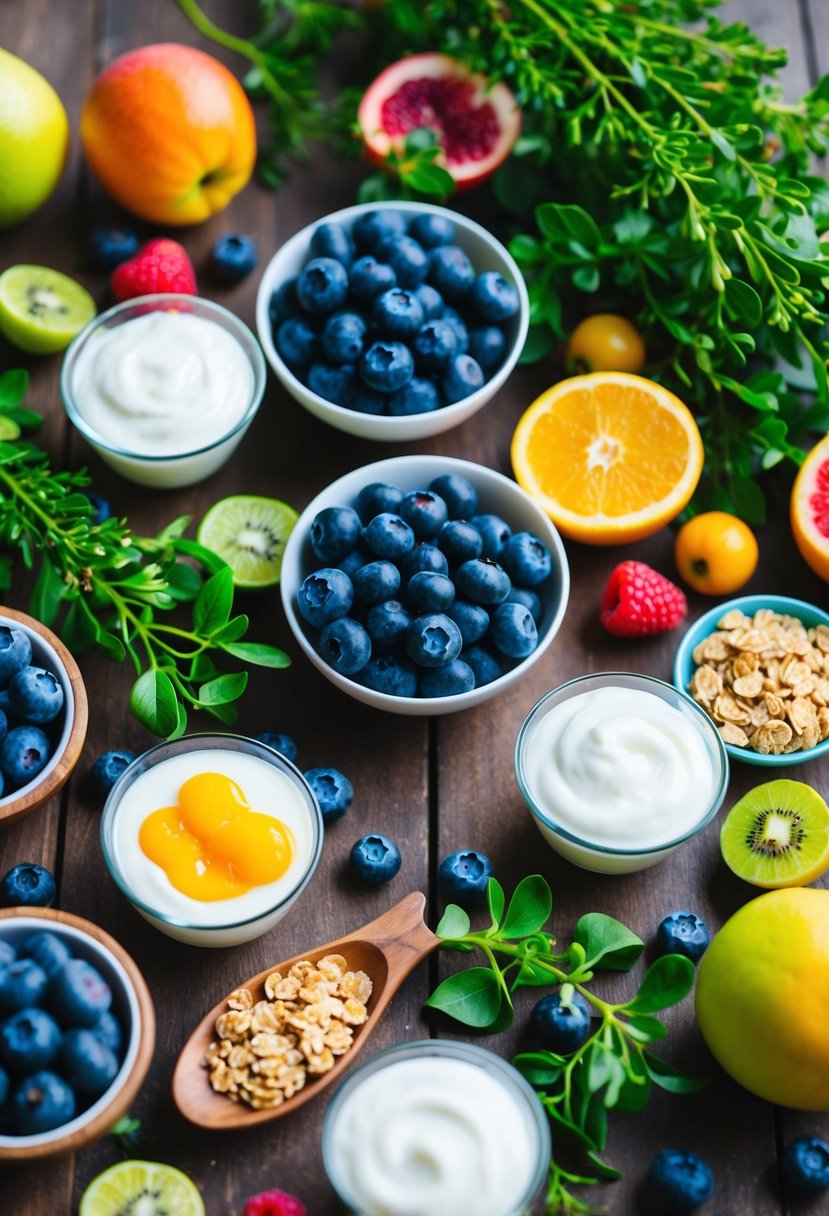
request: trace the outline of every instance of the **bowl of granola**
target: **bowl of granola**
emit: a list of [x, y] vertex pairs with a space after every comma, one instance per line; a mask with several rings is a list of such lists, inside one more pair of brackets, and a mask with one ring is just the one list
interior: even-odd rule
[[712, 717], [732, 759], [759, 766], [780, 767], [802, 763], [829, 753], [829, 613], [809, 603], [791, 597], [761, 594], [735, 598], [720, 604], [699, 618], [686, 632], [674, 658], [673, 681], [676, 687], [688, 693]]

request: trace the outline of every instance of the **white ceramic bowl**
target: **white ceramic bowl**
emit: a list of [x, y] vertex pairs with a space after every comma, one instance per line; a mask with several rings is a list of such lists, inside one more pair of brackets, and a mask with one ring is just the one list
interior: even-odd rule
[[[103, 460], [125, 478], [135, 483], [160, 488], [176, 488], [200, 482], [214, 473], [229, 459], [246, 432], [260, 405], [266, 384], [266, 368], [261, 349], [253, 334], [232, 312], [204, 298], [172, 293], [160, 293], [128, 300], [97, 316], [71, 343], [62, 362], [61, 391], [66, 412], [73, 424]], [[83, 392], [78, 385], [78, 365], [88, 361], [103, 333], [153, 312], [180, 312], [215, 323], [238, 344], [242, 357], [250, 364], [251, 378], [250, 399], [241, 415], [219, 437], [204, 445], [199, 444], [198, 428], [188, 435], [182, 450], [173, 454], [149, 455], [131, 450], [127, 441], [117, 444], [99, 434], [85, 417]]]
[[[340, 690], [368, 705], [394, 713], [417, 716], [443, 714], [468, 709], [497, 695], [523, 676], [546, 652], [562, 624], [569, 596], [570, 578], [567, 558], [561, 538], [547, 516], [514, 481], [487, 467], [454, 458], [428, 455], [396, 457], [368, 465], [342, 476], [316, 496], [302, 513], [285, 547], [280, 584], [282, 602], [290, 628], [306, 656]], [[383, 482], [398, 487], [405, 492], [426, 488], [435, 477], [451, 473], [467, 478], [479, 494], [479, 512], [500, 514], [514, 531], [531, 531], [544, 542], [552, 555], [552, 575], [536, 589], [542, 600], [543, 610], [537, 649], [493, 681], [467, 692], [443, 697], [420, 698], [396, 696], [372, 690], [332, 669], [315, 648], [318, 632], [310, 627], [297, 610], [297, 593], [305, 577], [321, 565], [310, 548], [309, 528], [318, 511], [330, 506], [353, 506], [360, 489], [371, 482]]]
[[[323, 836], [322, 815], [315, 796], [299, 770], [275, 750], [255, 740], [236, 735], [198, 734], [159, 744], [138, 757], [125, 769], [110, 791], [103, 810], [100, 829], [101, 846], [109, 874], [132, 905], [153, 926], [169, 936], [192, 945], [208, 947], [227, 947], [249, 941], [266, 933], [284, 917], [310, 881], [321, 855]], [[131, 807], [132, 821], [125, 821], [121, 813], [134, 782], [166, 762], [207, 751], [228, 753], [227, 775], [234, 779], [232, 757], [239, 753], [265, 763], [290, 782], [298, 795], [294, 808], [285, 803], [273, 805], [273, 814], [292, 827], [300, 859], [294, 871], [270, 886], [272, 891], [256, 887], [235, 899], [203, 903], [178, 894], [155, 864], [141, 854], [141, 870], [135, 865], [135, 851], [141, 852], [137, 837], [139, 823], [152, 811], [175, 803], [180, 781], [193, 774], [193, 767], [175, 780], [164, 774], [160, 801], [145, 807], [145, 797]], [[265, 785], [261, 799], [242, 782], [242, 788], [251, 801], [253, 810], [270, 811], [267, 802], [275, 793]], [[283, 794], [281, 789], [275, 791], [277, 800]]]
[[[465, 421], [488, 403], [503, 386], [521, 354], [529, 327], [529, 303], [526, 286], [517, 265], [504, 246], [483, 227], [459, 213], [429, 204], [412, 202], [389, 202], [381, 204], [360, 204], [324, 216], [292, 236], [277, 252], [265, 268], [257, 295], [256, 320], [258, 334], [269, 363], [284, 387], [304, 408], [333, 427], [359, 437], [381, 441], [406, 441], [417, 440], [443, 432]], [[322, 223], [337, 222], [349, 228], [364, 214], [377, 210], [401, 212], [409, 220], [420, 214], [437, 214], [449, 218], [456, 226], [456, 244], [468, 254], [477, 273], [495, 270], [516, 286], [519, 296], [519, 312], [506, 326], [509, 346], [504, 363], [480, 389], [460, 401], [428, 413], [398, 417], [369, 415], [331, 403], [313, 392], [296, 377], [282, 359], [274, 344], [269, 309], [271, 295], [286, 281], [296, 276], [309, 259], [309, 244], [315, 229]]]

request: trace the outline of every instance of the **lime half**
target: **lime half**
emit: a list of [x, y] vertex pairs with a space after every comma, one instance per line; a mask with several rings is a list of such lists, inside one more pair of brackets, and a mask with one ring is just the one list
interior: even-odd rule
[[97, 313], [96, 304], [89, 292], [73, 279], [48, 267], [28, 264], [19, 264], [10, 267], [0, 275], [0, 330], [10, 342], [28, 353], [46, 354], [63, 350]]
[[198, 527], [197, 541], [224, 559], [232, 570], [234, 583], [237, 587], [251, 589], [271, 586], [279, 582], [285, 544], [298, 519], [298, 513], [284, 502], [267, 497], [240, 495], [224, 498], [211, 507]]
[[81, 1198], [78, 1216], [205, 1216], [205, 1207], [199, 1192], [192, 1180], [179, 1170], [166, 1164], [137, 1160], [126, 1160], [112, 1166], [96, 1177], [89, 1185]]

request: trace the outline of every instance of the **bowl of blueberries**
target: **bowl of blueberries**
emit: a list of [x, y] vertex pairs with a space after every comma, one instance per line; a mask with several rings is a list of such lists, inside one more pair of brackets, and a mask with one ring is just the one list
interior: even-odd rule
[[106, 1133], [129, 1108], [147, 1074], [156, 1040], [154, 1009], [147, 985], [133, 960], [115, 940], [90, 921], [52, 908], [20, 906], [0, 910], [0, 1161], [21, 1161], [78, 1150]]
[[561, 626], [569, 596], [569, 569], [562, 540], [550, 520], [516, 483], [492, 469], [455, 458], [414, 454], [377, 462], [344, 475], [320, 493], [304, 510], [287, 543], [282, 566], [281, 597], [290, 628], [306, 656], [337, 687], [359, 701], [390, 712], [422, 716], [464, 710], [493, 697], [520, 678], [547, 650]]
[[71, 654], [56, 636], [36, 619], [4, 606], [0, 611], [0, 824], [12, 821], [39, 808], [64, 784], [79, 758], [86, 735], [88, 712], [87, 697], [80, 672]]
[[265, 269], [257, 295], [257, 328], [264, 351], [280, 382], [301, 405], [328, 424], [360, 437], [384, 441], [418, 440], [453, 428], [481, 409], [502, 387], [521, 354], [528, 330], [529, 304], [525, 283], [511, 255], [486, 229], [456, 212], [426, 203], [388, 202], [381, 207], [362, 203], [331, 214], [296, 233], [279, 249]]

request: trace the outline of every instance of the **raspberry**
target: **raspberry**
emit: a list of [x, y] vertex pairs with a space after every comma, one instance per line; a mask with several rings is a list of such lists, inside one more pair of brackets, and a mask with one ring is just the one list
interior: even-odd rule
[[658, 634], [674, 628], [687, 614], [687, 602], [682, 590], [664, 576], [642, 562], [630, 560], [620, 563], [612, 572], [600, 601], [600, 620], [605, 629], [617, 636], [634, 637]]
[[243, 1216], [307, 1216], [307, 1210], [304, 1204], [296, 1197], [280, 1190], [273, 1189], [258, 1194], [251, 1197], [246, 1201], [243, 1212]]
[[118, 266], [112, 276], [112, 285], [116, 298], [120, 301], [151, 293], [168, 292], [187, 294], [196, 294], [197, 288], [195, 273], [188, 254], [178, 242], [165, 238], [157, 238], [145, 243], [134, 257]]

